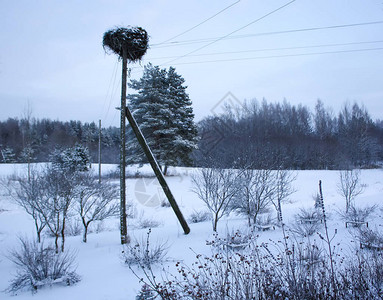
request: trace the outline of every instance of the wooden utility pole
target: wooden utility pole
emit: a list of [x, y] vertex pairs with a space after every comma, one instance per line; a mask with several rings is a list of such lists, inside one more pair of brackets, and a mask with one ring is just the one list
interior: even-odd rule
[[125, 107], [125, 114], [135, 135], [145, 154], [164, 192], [183, 229], [185, 234], [188, 234], [190, 231], [190, 229], [180, 210], [176, 201], [168, 186], [163, 174], [149, 147], [144, 137], [128, 107]]
[[126, 184], [125, 180], [126, 174], [125, 175], [126, 155], [126, 129], [125, 114], [127, 87], [127, 51], [124, 47], [122, 58], [122, 83], [121, 96], [120, 119], [120, 137], [121, 141], [120, 156], [120, 220], [121, 240], [121, 244], [126, 244], [128, 241], [127, 231], [126, 210]]
[[99, 184], [101, 184], [101, 129], [102, 131], [101, 122], [101, 118], [99, 121], [99, 143], [98, 147], [99, 145], [98, 153], [99, 169]]

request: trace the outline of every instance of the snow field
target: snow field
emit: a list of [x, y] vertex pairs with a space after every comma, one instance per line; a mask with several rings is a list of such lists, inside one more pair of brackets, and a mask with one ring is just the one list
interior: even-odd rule
[[[66, 247], [77, 252], [77, 272], [83, 280], [73, 286], [54, 286], [41, 289], [34, 296], [29, 292], [19, 292], [16, 298], [1, 291], [0, 299], [102, 299], [134, 299], [141, 286], [138, 280], [120, 258], [123, 248], [119, 243], [120, 239], [118, 226], [119, 220], [115, 218], [104, 222], [104, 232], [89, 234], [88, 243], [83, 243], [81, 236], [68, 236]], [[211, 250], [205, 241], [214, 239], [210, 221], [195, 224], [188, 222], [192, 232], [185, 236], [171, 207], [163, 207], [159, 204], [165, 197], [155, 181], [141, 178], [128, 178], [127, 183], [127, 200], [132, 202], [135, 215], [135, 219], [128, 219], [129, 234], [132, 239], [146, 237], [147, 229], [136, 228], [141, 218], [160, 222], [160, 226], [152, 229], [151, 241], [166, 241], [169, 248], [168, 256], [169, 260], [165, 265], [156, 267], [158, 272], [162, 267], [173, 271], [176, 260], [190, 265], [195, 259], [195, 253], [210, 254]], [[296, 171], [297, 177], [293, 184], [296, 192], [290, 196], [290, 202], [282, 206], [284, 220], [287, 225], [293, 221], [300, 208], [309, 208], [314, 206], [313, 196], [318, 192], [318, 181], [322, 180], [325, 206], [329, 219], [329, 231], [331, 235], [337, 230], [334, 244], [339, 243], [339, 248], [347, 252], [356, 246], [350, 233], [336, 211], [344, 209], [345, 201], [337, 192], [338, 171]], [[6, 195], [5, 189], [0, 187], [0, 209], [4, 210], [0, 215], [0, 291], [6, 289], [16, 270], [13, 264], [7, 257], [9, 249], [16, 248], [18, 244], [18, 236], [27, 237], [35, 237], [33, 220]], [[167, 181], [186, 219], [193, 211], [206, 209], [204, 203], [190, 191], [191, 183], [190, 174], [196, 170], [188, 168], [170, 168]], [[361, 181], [365, 186], [365, 192], [356, 198], [356, 205], [362, 207], [366, 205], [381, 205], [383, 192], [383, 169], [361, 170]], [[222, 219], [218, 224], [218, 233], [223, 236], [234, 230], [247, 228], [246, 218], [232, 213], [231, 215]], [[26, 174], [26, 164], [0, 164], [0, 177], [16, 174]], [[282, 239], [281, 229], [257, 233], [259, 243], [271, 240], [277, 241]], [[369, 228], [382, 226], [382, 212], [377, 210], [375, 218], [369, 222]], [[151, 171], [147, 165], [142, 168], [134, 167], [128, 168], [128, 173], [132, 175], [138, 170], [141, 174], [150, 175]], [[104, 175], [116, 170], [116, 165], [102, 165]], [[45, 235], [45, 243], [52, 242], [51, 238]], [[318, 236], [312, 238], [320, 242]], [[93, 168], [98, 170], [95, 163]]]

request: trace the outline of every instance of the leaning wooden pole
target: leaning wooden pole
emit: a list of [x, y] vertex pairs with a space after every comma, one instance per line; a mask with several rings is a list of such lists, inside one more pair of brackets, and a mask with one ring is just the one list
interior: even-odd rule
[[122, 77], [121, 100], [121, 104], [120, 113], [121, 111], [120, 120], [120, 136], [121, 142], [120, 147], [120, 226], [121, 244], [126, 244], [128, 241], [127, 231], [126, 208], [126, 188], [125, 175], [126, 158], [125, 160], [126, 152], [126, 148], [125, 144], [126, 136], [126, 129], [125, 114], [124, 109], [126, 106], [127, 82], [127, 51], [123, 48], [122, 63]]
[[160, 184], [167, 198], [179, 221], [186, 235], [190, 232], [190, 229], [180, 210], [176, 201], [168, 185], [160, 168], [149, 147], [140, 129], [139, 128], [137, 123], [130, 111], [128, 107], [125, 107], [125, 114], [132, 128], [134, 133], [146, 156]]

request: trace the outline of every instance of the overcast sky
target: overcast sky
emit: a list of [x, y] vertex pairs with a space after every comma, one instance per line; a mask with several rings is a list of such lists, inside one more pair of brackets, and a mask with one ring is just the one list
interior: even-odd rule
[[151, 47], [141, 64], [133, 65], [132, 78], [140, 78], [144, 65], [149, 62], [166, 67], [175, 66], [178, 73], [185, 77], [197, 120], [212, 113], [225, 95], [230, 92], [241, 102], [246, 99], [266, 99], [271, 102], [281, 102], [285, 99], [293, 104], [303, 104], [312, 109], [318, 98], [337, 112], [346, 101], [364, 104], [374, 119], [383, 117], [383, 0], [249, 0], [185, 1], [167, 0], [163, 1], [145, 0], [136, 1], [118, 0], [67, 1], [9, 0], [0, 0], [0, 33], [1, 37], [0, 56], [0, 121], [12, 117], [22, 117], [29, 103], [33, 117], [66, 120], [97, 121], [101, 118], [104, 126], [118, 125], [118, 114], [116, 108], [120, 103], [121, 67], [115, 55], [106, 55], [102, 47], [102, 36], [105, 31], [116, 26], [141, 26], [149, 33]]

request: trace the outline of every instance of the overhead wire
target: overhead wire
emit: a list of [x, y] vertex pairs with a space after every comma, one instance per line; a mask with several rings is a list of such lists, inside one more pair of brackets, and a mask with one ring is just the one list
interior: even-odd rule
[[377, 21], [357, 23], [345, 24], [316, 27], [304, 28], [279, 31], [266, 32], [250, 34], [230, 36], [224, 36], [218, 37], [189, 40], [174, 42], [167, 45], [165, 44], [155, 44], [151, 45], [151, 48], [158, 48], [176, 46], [180, 46], [192, 44], [197, 43], [203, 43], [211, 41], [219, 40], [234, 39], [238, 39], [258, 36], [262, 36], [282, 34], [299, 32], [312, 31], [321, 30], [334, 29], [351, 27], [364, 26], [372, 25], [383, 24], [383, 20]]
[[156, 44], [157, 45], [165, 44], [172, 40], [185, 34], [191, 31], [209, 21], [225, 11], [229, 9], [240, 2], [242, 0], [239, 0], [235, 2], [226, 7], [208, 18], [190, 28], [168, 39], [160, 43]]
[[355, 49], [346, 50], [332, 51], [327, 51], [319, 52], [305, 53], [291, 54], [279, 55], [261, 56], [257, 57], [239, 58], [227, 59], [223, 59], [204, 61], [199, 61], [179, 63], [172, 64], [172, 66], [175, 65], [188, 65], [193, 64], [214, 63], [220, 62], [239, 61], [253, 60], [260, 59], [266, 59], [277, 58], [292, 57], [307, 56], [316, 55], [333, 54], [346, 53], [359, 52], [374, 51], [383, 50], [383, 47], [375, 47], [377, 48]]
[[[110, 91], [116, 76], [118, 61], [118, 60], [116, 57], [112, 73], [111, 74], [108, 86], [107, 91], [105, 95], [105, 97], [101, 110], [99, 117], [100, 120], [102, 117], [103, 112], [105, 107], [108, 100]], [[107, 115], [107, 112], [104, 116], [105, 119]], [[109, 107], [110, 105], [110, 101], [108, 105]]]
[[215, 40], [192, 51], [180, 56], [179, 57], [165, 63], [163, 64], [168, 64], [173, 62], [179, 59], [186, 57], [203, 49], [210, 46], [211, 45], [218, 42], [223, 39], [230, 36], [235, 33], [246, 28], [251, 25], [262, 20], [275, 13], [281, 10], [295, 2], [297, 0], [293, 0], [277, 8], [262, 16], [231, 32]]
[[[383, 40], [377, 40], [375, 41], [364, 41], [354, 42], [342, 43], [324, 44], [304, 46], [285, 47], [273, 48], [267, 48], [247, 50], [237, 51], [233, 51], [219, 52], [211, 53], [193, 54], [188, 57], [194, 57], [211, 56], [216, 55], [237, 54], [257, 52], [272, 51], [290, 50], [303, 49], [318, 48], [329, 47], [342, 46], [359, 45], [366, 44], [383, 43]], [[151, 58], [151, 60], [168, 59], [174, 58], [178, 56], [167, 56], [165, 57], [157, 57]]]

